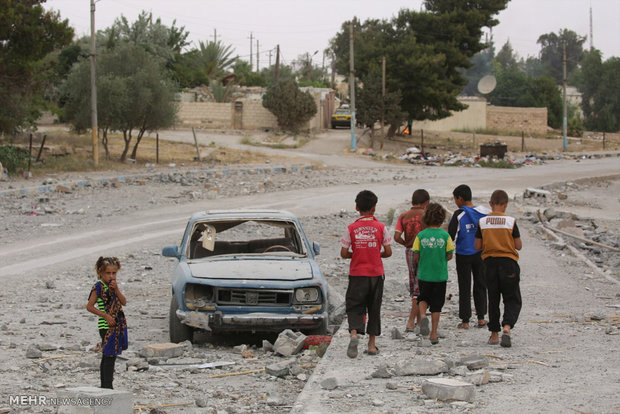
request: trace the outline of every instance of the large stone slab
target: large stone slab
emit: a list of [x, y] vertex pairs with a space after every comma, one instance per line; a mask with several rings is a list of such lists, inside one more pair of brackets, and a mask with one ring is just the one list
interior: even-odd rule
[[425, 381], [422, 386], [422, 390], [427, 397], [444, 401], [449, 400], [455, 400], [473, 402], [475, 395], [475, 387], [473, 384], [449, 378], [433, 378]]
[[58, 392], [58, 414], [129, 414], [133, 413], [133, 407], [132, 394], [127, 391], [97, 388], [95, 387], [78, 387], [76, 388], [70, 388]]
[[143, 357], [148, 358], [158, 357], [165, 358], [172, 358], [182, 356], [186, 347], [182, 344], [170, 343], [159, 343], [157, 344], [151, 344], [147, 345], [143, 348], [141, 353]]
[[443, 360], [425, 360], [422, 359], [418, 360], [405, 361], [396, 366], [393, 373], [398, 376], [423, 375], [437, 375], [448, 371], [448, 365]]

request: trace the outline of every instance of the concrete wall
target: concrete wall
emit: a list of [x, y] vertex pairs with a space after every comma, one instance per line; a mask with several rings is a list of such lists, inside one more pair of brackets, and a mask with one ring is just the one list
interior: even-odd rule
[[[189, 127], [224, 129], [248, 129], [277, 128], [277, 120], [275, 116], [262, 106], [262, 94], [258, 93], [239, 99], [231, 103], [195, 102], [189, 102], [183, 101], [179, 102], [178, 125]], [[317, 113], [309, 122], [306, 128], [316, 130], [329, 128], [331, 116], [334, 108], [334, 92], [328, 89], [301, 88], [309, 91], [313, 97], [317, 107]]]
[[179, 125], [184, 126], [206, 128], [210, 128], [227, 129], [232, 128], [233, 110], [231, 103], [194, 102], [193, 102], [179, 102], [178, 121]]
[[487, 129], [505, 131], [522, 131], [533, 134], [545, 134], [547, 130], [547, 108], [525, 108], [507, 107], [487, 106]]
[[471, 130], [487, 128], [487, 112], [486, 110], [487, 104], [485, 99], [473, 97], [462, 97], [458, 100], [469, 107], [461, 112], [454, 112], [452, 116], [440, 120], [432, 121], [413, 121], [413, 130], [445, 131], [469, 129]]

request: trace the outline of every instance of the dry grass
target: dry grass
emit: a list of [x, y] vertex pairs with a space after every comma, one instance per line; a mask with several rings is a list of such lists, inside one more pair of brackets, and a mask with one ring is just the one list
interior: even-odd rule
[[[200, 146], [200, 162], [198, 159], [195, 145], [163, 140], [159, 140], [159, 154], [157, 158], [157, 142], [155, 138], [144, 137], [139, 145], [135, 162], [121, 162], [120, 159], [124, 146], [122, 135], [108, 135], [109, 160], [102, 145], [99, 142], [99, 165], [96, 169], [93, 164], [92, 145], [92, 135], [80, 135], [62, 130], [55, 130], [44, 133], [33, 134], [32, 157], [36, 158], [42, 143], [43, 136], [46, 135], [45, 144], [41, 153], [40, 162], [32, 162], [31, 169], [32, 176], [41, 176], [46, 174], [62, 172], [83, 171], [128, 170], [142, 167], [148, 163], [164, 165], [173, 163], [179, 165], [189, 166], [238, 164], [250, 164], [283, 161], [283, 157], [262, 154], [254, 151], [245, 151], [218, 147], [214, 145]], [[25, 148], [29, 148], [29, 136], [0, 140], [0, 144], [11, 143]], [[135, 136], [129, 146], [128, 159], [135, 144]]]

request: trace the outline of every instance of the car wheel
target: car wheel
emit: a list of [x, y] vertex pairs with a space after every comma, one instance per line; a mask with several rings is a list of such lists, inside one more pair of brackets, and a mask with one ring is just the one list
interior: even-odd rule
[[170, 341], [174, 343], [179, 343], [188, 340], [191, 342], [193, 339], [193, 329], [190, 327], [182, 323], [177, 316], [176, 313], [178, 306], [175, 296], [173, 296], [171, 300], [170, 310], [169, 317], [169, 331]]

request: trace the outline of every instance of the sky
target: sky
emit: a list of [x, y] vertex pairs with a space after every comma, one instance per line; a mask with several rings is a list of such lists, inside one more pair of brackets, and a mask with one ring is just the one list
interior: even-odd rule
[[[340, 30], [342, 23], [356, 16], [363, 21], [369, 18], [392, 18], [402, 7], [420, 11], [422, 0], [234, 0], [223, 1], [202, 0], [96, 0], [95, 27], [99, 30], [108, 27], [122, 14], [132, 23], [143, 9], [169, 26], [176, 20], [176, 26], [183, 26], [190, 34], [188, 39], [196, 48], [199, 41], [211, 41], [217, 34], [217, 39], [234, 48], [234, 54], [246, 60], [252, 55], [253, 67], [256, 68], [256, 51], [259, 50], [258, 64], [261, 69], [271, 62], [275, 64], [275, 48], [279, 43], [282, 62], [289, 64], [300, 55], [311, 55], [315, 65], [320, 66], [324, 64], [323, 50], [328, 47], [329, 41]], [[590, 6], [592, 10], [593, 32], [593, 46], [602, 51], [604, 60], [613, 56], [620, 57], [620, 0], [511, 0], [506, 9], [498, 15], [499, 23], [492, 32], [497, 52], [508, 39], [519, 57], [537, 56], [540, 48], [536, 41], [540, 35], [566, 28], [588, 38], [583, 47], [587, 49], [590, 45]], [[90, 35], [90, 0], [47, 0], [43, 7], [59, 11], [62, 19], [68, 19], [78, 36]]]

